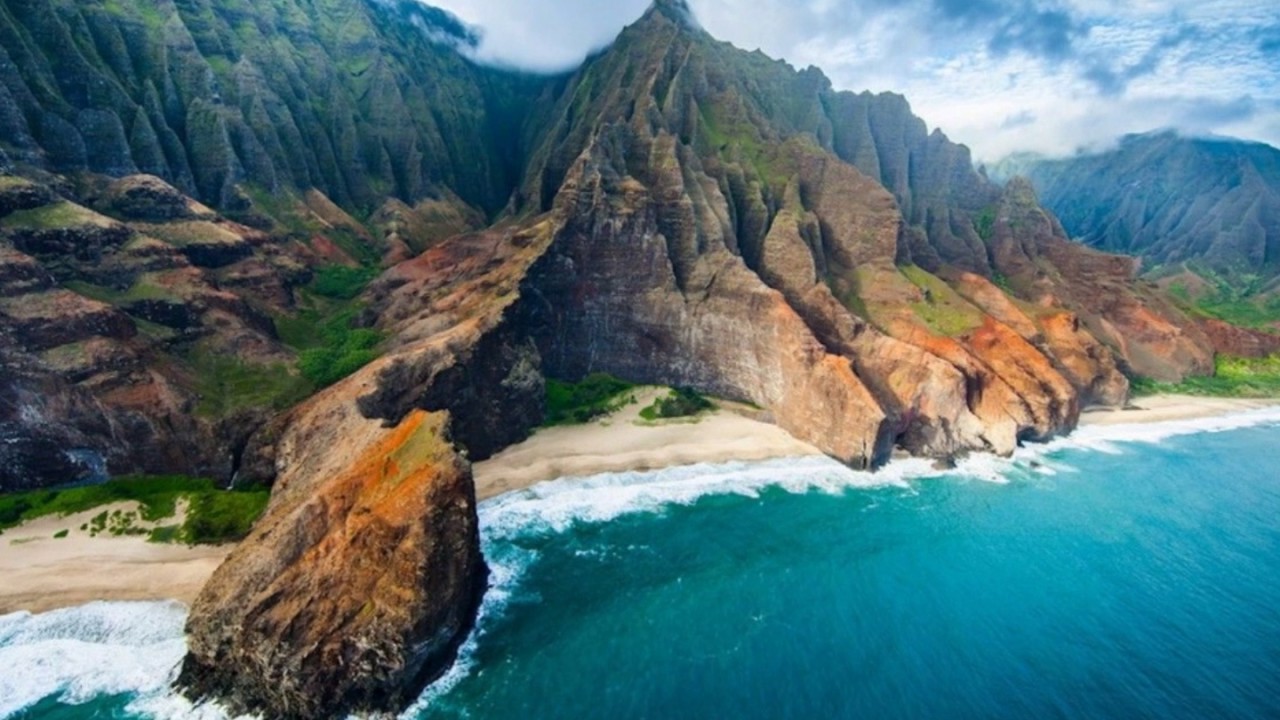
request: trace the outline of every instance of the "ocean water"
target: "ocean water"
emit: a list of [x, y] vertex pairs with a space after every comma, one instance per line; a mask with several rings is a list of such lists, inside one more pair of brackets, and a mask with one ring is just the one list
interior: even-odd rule
[[[1273, 410], [1219, 420], [1085, 430], [1069, 439], [1021, 451], [1010, 461], [979, 456], [944, 474], [919, 461], [895, 464], [872, 476], [817, 459], [696, 467], [564, 481], [483, 504], [484, 545], [495, 574], [478, 626], [453, 671], [427, 691], [405, 718], [1279, 718], [1280, 706], [1280, 414]], [[193, 708], [167, 689], [183, 650], [183, 607], [170, 603], [102, 603], [46, 614], [0, 616], [0, 718], [221, 718], [218, 707]]]

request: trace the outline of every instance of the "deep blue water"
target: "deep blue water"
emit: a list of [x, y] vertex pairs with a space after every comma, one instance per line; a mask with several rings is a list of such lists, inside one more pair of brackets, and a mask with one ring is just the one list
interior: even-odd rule
[[[1276, 718], [1280, 709], [1280, 426], [1271, 425], [1163, 438], [1159, 443], [1102, 443], [1103, 429], [1005, 463], [981, 458], [944, 477], [909, 463], [872, 477], [813, 460], [670, 471], [559, 484], [484, 505], [485, 541], [496, 579], [478, 632], [457, 668], [408, 716], [421, 718]], [[0, 717], [53, 718], [188, 716], [194, 711], [163, 692], [167, 674], [182, 653], [180, 606], [110, 604], [46, 615], [0, 617]], [[1130, 431], [1132, 438], [1154, 440], [1165, 432]]]

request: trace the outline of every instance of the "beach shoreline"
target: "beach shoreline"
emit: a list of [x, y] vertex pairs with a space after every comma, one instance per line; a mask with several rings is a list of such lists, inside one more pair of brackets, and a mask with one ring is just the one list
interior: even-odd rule
[[[822, 454], [769, 422], [758, 409], [730, 404], [695, 418], [647, 423], [639, 416], [640, 409], [666, 390], [643, 388], [636, 391], [636, 402], [607, 417], [586, 424], [541, 429], [527, 440], [473, 466], [477, 496], [482, 501], [559, 478], [590, 476], [603, 473], [647, 471], [700, 463], [748, 462]], [[102, 508], [68, 517], [45, 517], [3, 532], [0, 546], [0, 615], [18, 611], [41, 612], [98, 601], [142, 601], [175, 600], [189, 605], [233, 546], [188, 546], [148, 543], [144, 537], [92, 537], [78, 528]], [[1080, 427], [1159, 423], [1221, 417], [1280, 405], [1280, 401], [1162, 395], [1136, 398], [1125, 409], [1091, 409], [1082, 414]]]
[[1280, 406], [1280, 399], [1257, 399], [1212, 397], [1166, 394], [1133, 398], [1125, 408], [1090, 408], [1081, 413], [1079, 427], [1131, 424], [1146, 424], [1212, 418]]
[[97, 601], [138, 601], [175, 600], [189, 605], [233, 546], [190, 546], [147, 542], [146, 536], [94, 536], [80, 528], [101, 512], [136, 509], [136, 503], [121, 503], [67, 516], [46, 516], [4, 531], [0, 540], [0, 615], [21, 611], [37, 613]]

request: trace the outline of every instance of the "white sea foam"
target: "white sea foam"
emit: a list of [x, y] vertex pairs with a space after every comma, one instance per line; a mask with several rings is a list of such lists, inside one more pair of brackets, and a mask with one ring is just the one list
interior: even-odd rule
[[820, 457], [799, 457], [751, 463], [696, 464], [645, 472], [612, 473], [553, 481], [488, 500], [479, 509], [481, 523], [487, 536], [496, 539], [538, 532], [562, 532], [576, 522], [603, 523], [627, 514], [659, 511], [670, 506], [691, 504], [709, 495], [737, 495], [755, 498], [764, 488], [777, 487], [795, 493], [817, 491], [833, 493], [852, 488], [906, 486], [908, 478], [931, 472], [937, 474], [927, 460], [905, 460], [875, 473], [855, 471], [831, 459]]
[[[1021, 447], [1010, 459], [978, 454], [961, 460], [953, 470], [939, 471], [928, 461], [916, 459], [896, 461], [874, 473], [854, 471], [832, 460], [814, 457], [679, 467], [649, 472], [619, 473], [554, 481], [486, 501], [479, 508], [484, 549], [492, 574], [475, 630], [462, 647], [456, 664], [402, 716], [409, 720], [453, 689], [476, 668], [476, 648], [513, 602], [521, 601], [520, 584], [525, 573], [538, 559], [537, 551], [521, 545], [518, 538], [561, 533], [576, 523], [605, 522], [628, 514], [661, 511], [673, 505], [688, 505], [713, 494], [757, 497], [764, 488], [777, 487], [793, 493], [814, 492], [839, 493], [854, 489], [885, 487], [911, 488], [911, 480], [945, 475], [1006, 484], [1014, 476], [1074, 471], [1051, 457], [1059, 451], [1074, 449], [1116, 453], [1127, 443], [1155, 443], [1176, 436], [1280, 423], [1280, 407], [1214, 418], [1148, 424], [1089, 426], [1051, 443]], [[196, 706], [173, 692], [170, 686], [186, 648], [182, 630], [187, 611], [179, 603], [96, 603], [35, 616], [24, 612], [0, 618], [0, 720], [14, 715], [48, 696], [73, 705], [106, 695], [133, 694], [128, 711], [160, 720], [226, 720], [227, 714], [215, 705]]]
[[0, 700], [0, 718], [9, 717], [44, 698], [54, 696], [69, 704], [81, 704], [99, 696], [129, 693], [153, 694], [164, 690], [170, 682], [172, 673], [185, 652], [183, 629], [186, 613], [179, 603], [98, 603], [37, 615], [19, 613], [0, 617]]

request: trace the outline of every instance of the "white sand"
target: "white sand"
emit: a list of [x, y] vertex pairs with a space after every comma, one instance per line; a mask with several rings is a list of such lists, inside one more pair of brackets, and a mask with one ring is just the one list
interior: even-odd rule
[[478, 497], [485, 499], [560, 477], [574, 477], [610, 472], [640, 471], [705, 462], [754, 461], [783, 457], [821, 454], [816, 448], [797, 439], [779, 427], [746, 416], [759, 412], [724, 402], [722, 408], [696, 418], [647, 423], [640, 418], [640, 410], [668, 391], [647, 387], [636, 392], [637, 402], [606, 418], [582, 425], [542, 429], [529, 439], [473, 467]]
[[[474, 466], [478, 496], [488, 498], [552, 479], [609, 472], [640, 471], [701, 462], [749, 461], [820, 454], [818, 450], [775, 426], [752, 418], [761, 414], [746, 407], [728, 406], [696, 419], [646, 423], [639, 418], [639, 411], [665, 390], [637, 390], [637, 402], [609, 417], [585, 425], [542, 429], [530, 439]], [[102, 508], [66, 518], [44, 518], [0, 534], [0, 614], [21, 610], [38, 612], [100, 600], [148, 600], [175, 599], [189, 604], [231, 548], [147, 544], [144, 537], [113, 538], [102, 535], [94, 539], [78, 529]], [[1158, 396], [1135, 399], [1130, 409], [1089, 411], [1082, 416], [1082, 425], [1149, 423], [1210, 417], [1280, 405], [1280, 401], [1227, 399], [1179, 396]], [[53, 539], [54, 533], [70, 530], [68, 538]], [[114, 507], [131, 510], [136, 506], [126, 504]]]
[[1221, 398], [1175, 395], [1160, 395], [1133, 399], [1128, 408], [1090, 410], [1082, 414], [1080, 425], [1144, 424], [1215, 417], [1280, 405], [1280, 400], [1274, 399], [1263, 400], [1255, 399]]
[[[78, 528], [103, 510], [136, 510], [136, 503], [125, 503], [65, 517], [45, 517], [6, 531], [0, 537], [0, 614], [23, 610], [39, 612], [101, 600], [154, 600], [175, 599], [189, 604], [212, 573], [230, 551], [230, 547], [187, 546], [148, 543], [145, 536], [109, 537], [105, 532], [94, 538]], [[63, 530], [69, 530], [68, 537], [58, 539], [53, 536]], [[181, 520], [170, 518], [161, 524], [173, 524]]]

